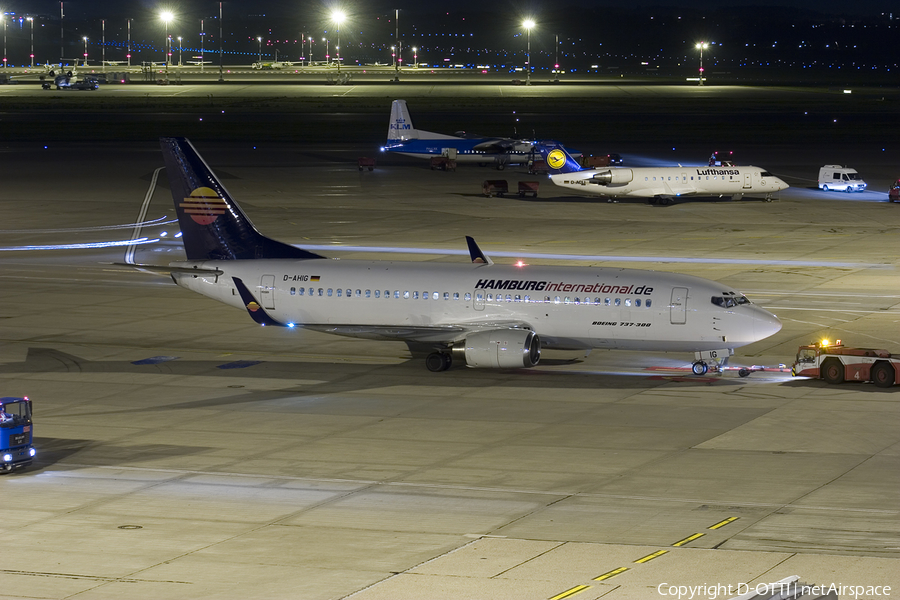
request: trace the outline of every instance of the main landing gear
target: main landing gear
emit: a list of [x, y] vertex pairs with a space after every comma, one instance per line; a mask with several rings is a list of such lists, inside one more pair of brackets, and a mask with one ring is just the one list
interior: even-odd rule
[[448, 352], [432, 352], [426, 356], [425, 363], [428, 370], [432, 372], [439, 372], [449, 369], [452, 363], [452, 355]]

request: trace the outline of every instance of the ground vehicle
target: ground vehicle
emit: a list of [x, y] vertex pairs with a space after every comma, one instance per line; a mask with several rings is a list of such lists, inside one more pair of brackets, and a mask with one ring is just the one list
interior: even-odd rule
[[861, 192], [865, 190], [867, 185], [866, 183], [855, 169], [838, 165], [826, 165], [820, 168], [818, 178], [818, 187], [826, 192], [831, 190], [851, 192], [856, 191]]
[[888, 194], [888, 198], [889, 202], [900, 202], [900, 179], [892, 184], [889, 190]]
[[893, 356], [887, 350], [845, 347], [839, 340], [832, 344], [825, 340], [821, 342], [799, 347], [796, 359], [792, 367], [792, 376], [804, 376], [823, 379], [830, 384], [838, 384], [847, 381], [870, 381], [880, 387], [889, 387], [900, 383], [900, 356]]
[[30, 465], [36, 452], [32, 445], [33, 438], [31, 401], [26, 397], [2, 397], [0, 401], [0, 472], [7, 472]]

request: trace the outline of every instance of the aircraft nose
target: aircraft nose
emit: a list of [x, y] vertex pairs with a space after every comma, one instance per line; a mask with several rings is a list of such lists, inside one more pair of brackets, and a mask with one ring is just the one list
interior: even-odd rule
[[783, 326], [782, 322], [773, 314], [759, 307], [755, 307], [754, 322], [754, 332], [757, 340], [761, 340], [771, 336], [780, 331]]

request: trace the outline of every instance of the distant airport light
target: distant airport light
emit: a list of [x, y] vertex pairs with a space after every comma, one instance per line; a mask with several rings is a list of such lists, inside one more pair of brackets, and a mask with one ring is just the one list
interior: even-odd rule
[[526, 56], [527, 62], [526, 81], [526, 85], [530, 85], [530, 75], [532, 68], [530, 60], [530, 33], [531, 29], [535, 27], [535, 21], [531, 19], [527, 19], [523, 22], [523, 26], [526, 30], [527, 34], [527, 52]]
[[695, 47], [700, 50], [699, 67], [699, 81], [698, 85], [703, 86], [703, 71], [704, 73], [703, 64], [703, 50], [708, 48], [709, 44], [706, 42], [698, 42]]

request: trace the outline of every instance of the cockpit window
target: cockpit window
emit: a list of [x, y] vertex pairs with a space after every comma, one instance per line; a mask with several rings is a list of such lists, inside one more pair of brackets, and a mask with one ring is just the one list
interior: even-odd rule
[[726, 292], [719, 296], [711, 296], [711, 304], [725, 308], [732, 308], [740, 305], [751, 304], [750, 300], [746, 298], [746, 296], [732, 292]]
[[770, 173], [771, 172], [761, 171], [760, 176], [763, 177], [773, 177], [775, 176]]

